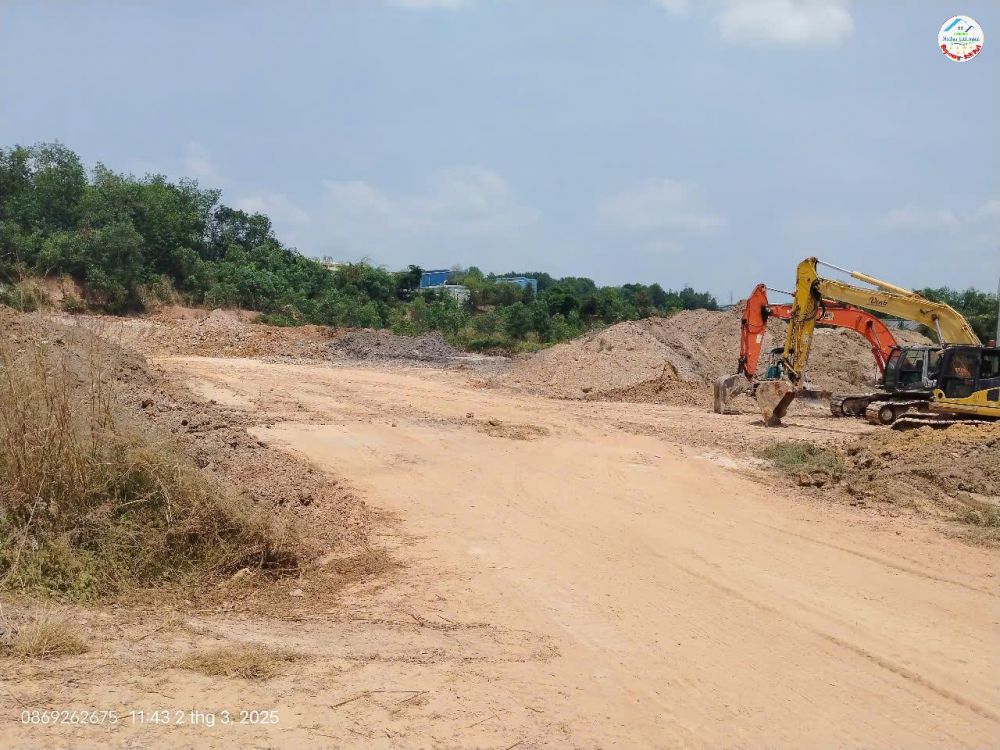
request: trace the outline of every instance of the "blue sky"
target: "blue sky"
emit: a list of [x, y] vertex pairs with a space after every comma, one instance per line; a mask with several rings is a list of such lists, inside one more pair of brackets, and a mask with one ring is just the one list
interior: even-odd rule
[[[205, 187], [221, 187], [226, 203], [271, 214], [280, 237], [309, 255], [401, 266], [477, 265], [487, 270], [535, 269], [617, 283], [633, 280], [708, 289], [724, 300], [745, 295], [758, 280], [788, 289], [796, 261], [810, 254], [909, 286], [995, 287], [1000, 270], [1000, 106], [1000, 4], [983, 0], [912, 2], [825, 0], [341, 0], [282, 2], [47, 2], [0, 2], [0, 145], [60, 139], [84, 158], [123, 171], [197, 177]], [[973, 15], [986, 32], [985, 50], [970, 63], [951, 63], [936, 49], [936, 33], [946, 17], [959, 13]]]

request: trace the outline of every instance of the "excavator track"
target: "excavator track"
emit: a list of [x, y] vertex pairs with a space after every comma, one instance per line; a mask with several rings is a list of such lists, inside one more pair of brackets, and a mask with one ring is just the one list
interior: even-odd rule
[[878, 425], [894, 425], [903, 415], [912, 411], [917, 412], [927, 413], [929, 401], [916, 399], [897, 401], [883, 399], [873, 401], [866, 406], [864, 415], [868, 422]]
[[838, 417], [860, 417], [865, 416], [865, 412], [868, 406], [873, 400], [881, 397], [881, 394], [874, 393], [868, 394], [835, 395], [831, 397], [830, 404], [830, 409], [833, 416]]
[[934, 429], [945, 429], [955, 424], [974, 425], [994, 424], [995, 420], [972, 418], [949, 414], [940, 414], [936, 415], [928, 413], [923, 415], [909, 414], [903, 415], [892, 423], [891, 428], [900, 431], [925, 427], [930, 427]]

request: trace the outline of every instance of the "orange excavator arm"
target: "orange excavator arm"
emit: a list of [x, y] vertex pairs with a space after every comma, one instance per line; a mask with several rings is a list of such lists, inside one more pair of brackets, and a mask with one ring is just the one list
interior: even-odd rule
[[[854, 330], [867, 340], [880, 373], [884, 373], [887, 360], [892, 349], [898, 345], [889, 329], [880, 319], [863, 310], [844, 303], [824, 299], [819, 306], [816, 322], [823, 325]], [[766, 286], [758, 283], [747, 300], [741, 321], [740, 357], [738, 363], [738, 372], [744, 374], [749, 381], [754, 377], [759, 359], [762, 342], [768, 319], [772, 317], [788, 321], [792, 314], [792, 305], [772, 305], [768, 302]]]

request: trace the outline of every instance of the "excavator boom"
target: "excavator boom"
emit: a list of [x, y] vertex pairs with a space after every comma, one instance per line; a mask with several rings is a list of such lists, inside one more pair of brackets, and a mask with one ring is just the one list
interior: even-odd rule
[[782, 358], [790, 382], [783, 388], [770, 389], [765, 392], [758, 391], [758, 401], [770, 424], [778, 424], [794, 395], [794, 387], [802, 381], [811, 347], [814, 328], [819, 320], [824, 303], [827, 299], [891, 315], [920, 323], [935, 331], [941, 344], [968, 344], [981, 347], [981, 342], [963, 316], [948, 305], [930, 301], [916, 293], [864, 274], [830, 266], [877, 288], [871, 289], [854, 286], [843, 282], [820, 277], [817, 268], [820, 263], [815, 257], [806, 259], [798, 265], [794, 301]]
[[[744, 375], [747, 381], [752, 381], [757, 371], [763, 338], [769, 319], [773, 317], [783, 320], [791, 320], [794, 306], [786, 304], [769, 304], [766, 284], [758, 284], [746, 301], [741, 321], [740, 353], [736, 375], [723, 378], [717, 381], [715, 391], [715, 411], [722, 414], [727, 410], [733, 397], [747, 388], [741, 384], [739, 375]], [[889, 355], [897, 343], [891, 332], [880, 319], [865, 311], [844, 303], [823, 299], [816, 316], [818, 324], [854, 330], [867, 339], [880, 374], [884, 372]]]

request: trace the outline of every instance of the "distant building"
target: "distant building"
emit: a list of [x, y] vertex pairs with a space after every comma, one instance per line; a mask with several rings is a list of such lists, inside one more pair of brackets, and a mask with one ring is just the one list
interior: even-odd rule
[[328, 256], [324, 256], [319, 262], [326, 268], [331, 271], [335, 271], [346, 264], [345, 262], [337, 261], [332, 258]]
[[445, 286], [452, 271], [445, 269], [442, 270], [434, 270], [424, 271], [421, 276], [420, 283], [420, 288], [423, 289]]
[[507, 283], [514, 284], [522, 288], [531, 288], [534, 294], [537, 294], [537, 279], [533, 278], [518, 276], [512, 277], [503, 277], [495, 279], [497, 283]]
[[425, 290], [441, 292], [450, 296], [463, 304], [470, 297], [470, 290], [463, 285], [446, 284], [447, 280], [452, 271], [446, 269], [438, 270], [432, 270], [423, 272], [420, 280], [420, 289]]
[[463, 303], [469, 299], [470, 291], [465, 285], [443, 285], [437, 288], [455, 299], [460, 303]]

